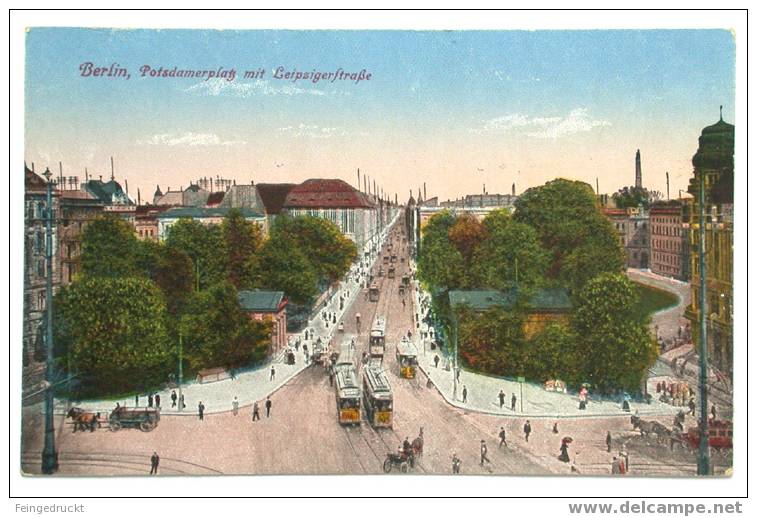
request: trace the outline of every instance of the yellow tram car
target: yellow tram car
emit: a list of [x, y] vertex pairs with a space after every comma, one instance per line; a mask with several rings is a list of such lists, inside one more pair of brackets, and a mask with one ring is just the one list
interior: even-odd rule
[[360, 425], [361, 415], [360, 402], [361, 404], [360, 388], [357, 379], [357, 375], [354, 366], [348, 366], [350, 367], [338, 368], [335, 373], [335, 378], [337, 413], [337, 417], [340, 424], [345, 425], [351, 424], [356, 425]]
[[391, 387], [384, 371], [378, 367], [370, 366], [363, 369], [363, 400], [365, 416], [366, 420], [375, 428], [382, 427], [392, 428], [393, 422], [393, 397]]
[[400, 377], [408, 379], [415, 378], [418, 366], [417, 357], [417, 350], [414, 344], [405, 338], [404, 337], [396, 347], [396, 358], [399, 368]]

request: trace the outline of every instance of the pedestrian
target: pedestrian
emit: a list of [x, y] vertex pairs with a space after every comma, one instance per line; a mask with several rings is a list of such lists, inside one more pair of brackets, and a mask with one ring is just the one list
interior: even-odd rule
[[309, 339], [309, 335], [308, 330], [307, 328], [304, 333], [304, 339], [307, 340]]
[[567, 438], [563, 438], [560, 448], [560, 454], [558, 458], [561, 462], [569, 463], [570, 459], [568, 453], [568, 447], [569, 439]]
[[179, 410], [182, 411], [186, 407], [184, 395], [183, 392], [179, 398]]
[[467, 388], [465, 385], [463, 386], [462, 395], [463, 399], [462, 400], [463, 403], [467, 403]]
[[161, 408], [161, 399], [159, 394], [156, 394], [154, 398], [155, 400], [155, 405], [157, 408]]
[[517, 398], [514, 392], [511, 398], [511, 411], [515, 411], [516, 407]]
[[555, 434], [559, 434], [558, 425], [558, 424], [556, 421], [553, 426], [552, 432]]
[[501, 429], [499, 435], [500, 440], [499, 445], [498, 447], [501, 448], [503, 444], [506, 448], [507, 446], [506, 437], [506, 433], [503, 426]]
[[487, 454], [488, 450], [484, 440], [483, 439], [481, 440], [480, 449], [481, 463], [480, 463], [482, 467], [484, 466], [484, 462], [489, 463], [491, 463], [487, 456]]
[[177, 395], [175, 390], [172, 390], [171, 397], [172, 404], [171, 408], [176, 407], [177, 403]]
[[204, 420], [204, 413], [205, 407], [201, 400], [198, 405], [198, 412], [199, 420]]
[[605, 440], [607, 448], [607, 452], [609, 453], [611, 452], [612, 440], [612, 439], [610, 431], [607, 431], [606, 440]]
[[461, 461], [455, 452], [452, 457], [452, 473], [455, 474], [459, 474], [460, 472]]
[[238, 415], [239, 403], [237, 397], [235, 396], [232, 403], [232, 407], [233, 415], [236, 416]]
[[157, 475], [158, 473], [158, 468], [160, 459], [159, 458], [158, 454], [154, 451], [152, 456], [151, 457], [151, 466], [150, 475]]
[[275, 372], [275, 368], [272, 364], [270, 372], [270, 379], [272, 382], [275, 378], [276, 370]]
[[260, 420], [259, 407], [259, 405], [257, 401], [255, 401], [253, 406], [252, 421]]
[[503, 390], [500, 390], [499, 395], [500, 409], [502, 409], [504, 405], [505, 401], [505, 394]]
[[329, 373], [329, 386], [332, 387], [333, 387], [334, 374], [333, 371], [330, 370]]
[[404, 296], [401, 300], [402, 302], [403, 308], [407, 307], [406, 306], [406, 302]]
[[152, 393], [151, 393], [149, 394], [148, 395], [148, 407], [152, 408], [153, 406], [154, 399]]
[[136, 394], [135, 397], [135, 407], [139, 407], [139, 394]]
[[693, 396], [692, 396], [689, 401], [688, 405], [689, 409], [689, 414], [693, 417], [695, 417], [696, 404]]
[[266, 414], [267, 418], [270, 417], [270, 414], [272, 403], [269, 396], [268, 398], [267, 396], [265, 404], [266, 410]]
[[617, 457], [613, 457], [611, 467], [611, 473], [614, 475], [620, 475], [621, 473], [620, 462]]
[[529, 420], [526, 420], [525, 424], [523, 429], [525, 437], [525, 441], [528, 442], [529, 440], [529, 434], [530, 436], [532, 430], [531, 425]]
[[438, 368], [438, 364], [440, 360], [439, 356], [437, 355], [435, 355], [434, 360], [435, 367]]
[[711, 416], [711, 418], [714, 422], [717, 418], [716, 409], [716, 406], [713, 404], [711, 407], [711, 412], [710, 410]]

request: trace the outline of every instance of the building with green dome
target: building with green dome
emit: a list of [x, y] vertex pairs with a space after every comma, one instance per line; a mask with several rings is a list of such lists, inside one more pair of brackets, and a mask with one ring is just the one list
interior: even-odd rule
[[693, 157], [694, 175], [689, 184], [688, 191], [694, 198], [691, 213], [690, 249], [691, 279], [691, 305], [687, 308], [686, 316], [690, 321], [696, 343], [698, 341], [700, 309], [699, 231], [701, 227], [699, 219], [700, 195], [700, 178], [704, 177], [705, 205], [704, 229], [705, 233], [707, 304], [706, 308], [708, 353], [711, 366], [731, 377], [733, 368], [733, 209], [734, 187], [734, 142], [735, 126], [722, 120], [722, 108], [719, 122], [703, 129], [700, 137], [698, 150]]

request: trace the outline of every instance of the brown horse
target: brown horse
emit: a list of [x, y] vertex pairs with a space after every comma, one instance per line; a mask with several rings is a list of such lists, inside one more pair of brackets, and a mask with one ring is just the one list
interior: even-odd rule
[[423, 427], [421, 427], [420, 432], [418, 437], [414, 439], [411, 445], [415, 457], [420, 457], [423, 453], [423, 445], [424, 441], [423, 436]]
[[73, 407], [68, 411], [67, 416], [73, 420], [73, 431], [74, 433], [79, 429], [83, 431], [89, 428], [90, 432], [94, 432], [95, 428], [100, 428], [101, 424], [96, 413], [84, 411], [83, 409], [77, 407]]

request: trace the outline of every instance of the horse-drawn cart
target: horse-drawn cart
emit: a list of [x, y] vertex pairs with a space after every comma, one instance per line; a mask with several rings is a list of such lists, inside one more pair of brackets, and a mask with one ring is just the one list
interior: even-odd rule
[[108, 418], [109, 427], [112, 432], [116, 432], [123, 428], [138, 428], [144, 432], [150, 432], [157, 426], [160, 419], [160, 409], [147, 407], [142, 408], [138, 407], [134, 408], [119, 407], [112, 411]]

